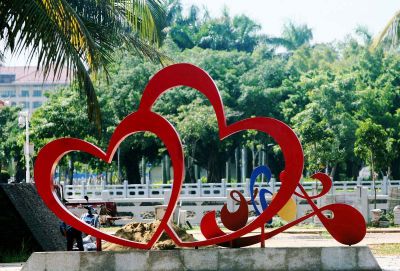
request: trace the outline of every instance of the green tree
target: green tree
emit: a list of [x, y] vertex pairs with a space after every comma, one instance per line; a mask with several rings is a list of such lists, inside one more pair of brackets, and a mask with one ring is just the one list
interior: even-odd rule
[[390, 155], [394, 150], [392, 149], [393, 145], [392, 139], [388, 135], [388, 134], [382, 126], [373, 122], [371, 119], [367, 119], [364, 121], [360, 122], [355, 134], [356, 138], [354, 150], [355, 154], [366, 162], [371, 168], [371, 176], [375, 182], [375, 170], [378, 171], [384, 167], [386, 167], [389, 159], [390, 159]]
[[24, 163], [23, 156], [23, 144], [21, 132], [18, 126], [18, 113], [20, 109], [19, 107], [2, 106], [0, 109], [0, 172], [4, 169], [11, 176], [15, 176], [18, 182], [22, 180], [23, 176]]
[[[207, 170], [207, 182], [220, 182], [223, 176], [225, 165], [227, 158], [227, 153], [231, 151], [232, 145], [232, 141], [228, 139], [220, 141], [219, 134], [219, 130], [214, 110], [211, 106], [205, 105], [199, 98], [188, 105], [183, 105], [178, 108], [178, 113], [174, 120], [177, 129], [182, 139], [187, 157], [187, 181], [191, 182], [195, 182], [194, 163]], [[229, 118], [229, 108], [227, 111]]]
[[[356, 140], [354, 150], [355, 154], [366, 162], [366, 164], [370, 166], [373, 183], [375, 187], [375, 183], [376, 179], [375, 170], [378, 171], [388, 166], [393, 158], [395, 151], [394, 146], [395, 146], [393, 138], [391, 138], [382, 126], [373, 122], [371, 119], [367, 119], [359, 123], [359, 126], [356, 131]], [[375, 196], [374, 207], [376, 209], [376, 196], [377, 192], [375, 188]]]
[[[137, 110], [142, 92], [149, 79], [155, 72], [156, 66], [130, 54], [121, 51], [115, 53], [115, 58], [119, 60], [110, 66], [110, 75], [113, 80], [108, 84], [104, 83], [97, 86], [99, 90], [99, 102], [104, 115], [102, 122], [102, 138], [95, 137], [95, 127], [85, 117], [86, 106], [75, 92], [71, 92], [69, 87], [50, 96], [50, 100], [35, 112], [32, 118], [32, 139], [39, 148], [51, 140], [61, 137], [74, 137], [83, 139], [93, 143], [105, 150], [113, 132], [121, 120], [131, 113]], [[129, 183], [140, 183], [141, 176], [139, 165], [143, 156], [150, 161], [157, 159], [159, 154], [158, 149], [162, 146], [160, 141], [153, 135], [146, 133], [129, 136], [120, 146], [120, 155], [123, 174]], [[101, 171], [110, 168], [104, 163], [100, 163], [97, 158], [92, 158], [86, 155], [70, 155], [67, 160], [79, 161], [83, 163], [88, 163], [93, 170]], [[69, 175], [74, 169], [69, 168]], [[64, 168], [68, 161], [64, 161]], [[76, 164], [72, 162], [72, 167]]]

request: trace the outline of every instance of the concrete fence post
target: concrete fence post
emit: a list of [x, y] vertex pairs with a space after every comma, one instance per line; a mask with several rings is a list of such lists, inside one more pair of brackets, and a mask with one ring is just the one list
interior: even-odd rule
[[105, 190], [106, 183], [105, 180], [101, 180], [101, 186], [102, 190]]
[[235, 190], [233, 189], [227, 189], [226, 193], [227, 203], [227, 207], [230, 212], [234, 212], [235, 210], [235, 202], [230, 196], [231, 191]]
[[226, 196], [226, 181], [227, 183], [226, 179], [223, 178], [221, 184], [221, 194], [219, 195], [223, 196]]
[[357, 185], [355, 191], [355, 198], [356, 198], [355, 202], [356, 206], [355, 206], [360, 212], [363, 216], [366, 222], [370, 221], [369, 220], [369, 207], [368, 192], [368, 188], [364, 187], [360, 185]]
[[382, 194], [387, 195], [388, 195], [388, 176], [383, 176], [382, 185], [381, 184]]
[[128, 182], [129, 181], [125, 180], [123, 182], [123, 196], [126, 198], [128, 198]]
[[167, 190], [163, 190], [164, 204], [164, 205], [168, 205], [171, 195], [171, 190], [169, 189], [165, 189]]
[[361, 186], [362, 177], [358, 176], [357, 179], [357, 186]]
[[251, 179], [247, 178], [246, 179], [244, 190], [244, 194], [245, 196], [249, 196], [250, 198], [250, 180]]
[[314, 181], [314, 183], [312, 183], [312, 195], [317, 195], [317, 185]]
[[201, 197], [202, 195], [202, 184], [201, 179], [198, 179], [197, 182], [197, 186], [198, 196]]
[[82, 197], [86, 196], [87, 195], [87, 191], [86, 182], [84, 179], [82, 182], [82, 190], [81, 194], [82, 192]]
[[276, 179], [275, 178], [271, 178], [271, 181], [272, 193], [275, 193], [275, 189]]
[[149, 182], [146, 182], [145, 184], [146, 188], [146, 192], [145, 192], [148, 198], [149, 197], [151, 196], [150, 190], [150, 186]]
[[[63, 198], [66, 199], [68, 196], [67, 190], [66, 186], [65, 186], [63, 181], [61, 181], [60, 184], [60, 186], [62, 190], [61, 190]], [[74, 193], [74, 188], [73, 191]]]

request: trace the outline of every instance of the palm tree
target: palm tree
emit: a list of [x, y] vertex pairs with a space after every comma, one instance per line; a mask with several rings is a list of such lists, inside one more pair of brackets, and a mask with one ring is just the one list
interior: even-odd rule
[[100, 129], [100, 111], [92, 79], [102, 71], [108, 78], [107, 68], [112, 60], [112, 52], [123, 45], [133, 48], [139, 53], [153, 60], [160, 62], [167, 60], [165, 56], [157, 51], [156, 47], [160, 45], [161, 31], [165, 24], [165, 13], [163, 0], [18, 0], [0, 1], [0, 38], [5, 45], [0, 54], [1, 58], [4, 54], [4, 50], [10, 50], [13, 55], [17, 55], [25, 50], [29, 50], [28, 64], [37, 57], [37, 69], [42, 68], [46, 76], [60, 76], [63, 69], [67, 69], [69, 75], [76, 79], [82, 92], [86, 95], [87, 99], [89, 119], [95, 122], [96, 126]]
[[284, 25], [281, 37], [275, 37], [267, 38], [266, 41], [269, 44], [281, 46], [285, 47], [289, 51], [293, 51], [305, 44], [309, 44], [313, 37], [312, 29], [305, 24], [297, 25], [293, 22], [289, 22]]
[[371, 46], [372, 49], [375, 49], [377, 46], [382, 45], [389, 48], [395, 48], [399, 46], [400, 44], [400, 10], [395, 13], [395, 14], [389, 21], [380, 33], [374, 40]]

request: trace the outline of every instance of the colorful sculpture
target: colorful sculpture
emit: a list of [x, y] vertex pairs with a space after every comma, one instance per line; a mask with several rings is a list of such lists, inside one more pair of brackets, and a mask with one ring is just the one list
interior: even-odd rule
[[[83, 140], [72, 138], [60, 138], [49, 143], [40, 150], [34, 168], [34, 176], [38, 192], [44, 202], [59, 218], [75, 228], [98, 238], [121, 245], [142, 249], [150, 249], [163, 232], [167, 233], [179, 247], [195, 247], [216, 244], [223, 246], [240, 247], [255, 244], [273, 236], [316, 214], [332, 236], [338, 241], [348, 246], [360, 242], [366, 234], [366, 226], [363, 216], [353, 207], [343, 204], [332, 204], [319, 208], [314, 204], [313, 200], [326, 194], [332, 186], [330, 177], [320, 172], [311, 177], [318, 180], [324, 185], [322, 191], [317, 195], [310, 196], [300, 184], [303, 168], [303, 154], [301, 145], [295, 133], [284, 123], [276, 119], [265, 117], [256, 117], [247, 119], [228, 125], [226, 121], [223, 104], [218, 90], [212, 79], [205, 71], [191, 64], [176, 64], [167, 67], [158, 72], [149, 82], [144, 91], [138, 110], [129, 115], [119, 124], [111, 138], [107, 151], [105, 152], [94, 145]], [[263, 211], [259, 211], [254, 204], [256, 194], [252, 194], [251, 201], [258, 215], [256, 219], [247, 224], [248, 206], [245, 198], [238, 192], [233, 191], [230, 196], [241, 203], [237, 212], [230, 213], [225, 204], [221, 211], [221, 219], [224, 225], [233, 232], [225, 233], [217, 225], [215, 211], [205, 214], [201, 221], [200, 228], [206, 240], [191, 242], [182, 242], [168, 223], [177, 203], [184, 178], [184, 155], [182, 149], [182, 144], [178, 134], [172, 125], [162, 116], [152, 111], [152, 107], [160, 95], [172, 88], [179, 86], [186, 86], [196, 89], [206, 96], [215, 110], [219, 128], [219, 135], [222, 140], [236, 133], [250, 129], [265, 133], [272, 137], [282, 150], [285, 166], [279, 177], [282, 185], [268, 206], [264, 196], [270, 192], [264, 189], [260, 189], [260, 199]], [[70, 213], [59, 200], [54, 192], [53, 177], [56, 166], [60, 159], [69, 152], [76, 151], [86, 152], [106, 162], [110, 163], [120, 143], [129, 135], [144, 131], [152, 132], [162, 140], [171, 158], [174, 174], [171, 197], [167, 209], [158, 229], [149, 242], [145, 244], [123, 239], [105, 233], [81, 221]], [[291, 198], [294, 194], [306, 200], [312, 208], [313, 212], [282, 227], [267, 233], [263, 233], [264, 225], [275, 215], [286, 210], [289, 221], [291, 210]], [[262, 228], [262, 234], [248, 237], [242, 237], [258, 228]], [[255, 169], [253, 174], [257, 175], [261, 172], [269, 176], [265, 168]], [[324, 216], [323, 212], [328, 210], [333, 213], [333, 218], [328, 218]], [[295, 192], [298, 187], [301, 193]]]

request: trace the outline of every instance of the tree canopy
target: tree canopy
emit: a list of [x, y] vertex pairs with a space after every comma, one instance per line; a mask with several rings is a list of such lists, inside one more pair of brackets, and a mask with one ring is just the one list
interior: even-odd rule
[[[231, 16], [226, 9], [219, 17], [211, 18], [207, 12], [193, 5], [185, 15], [178, 0], [170, 0], [165, 7], [167, 25], [162, 50], [176, 61], [193, 63], [207, 71], [216, 82], [226, 108], [228, 123], [255, 116], [265, 116], [279, 119], [291, 126], [301, 140], [305, 157], [305, 177], [319, 171], [327, 172], [335, 180], [347, 180], [357, 178], [360, 168], [368, 164], [378, 175], [389, 175], [400, 178], [400, 155], [397, 150], [400, 138], [400, 56], [397, 52], [380, 47], [370, 51], [371, 35], [362, 27], [342, 41], [334, 43], [312, 44], [312, 30], [306, 25], [290, 23], [285, 25], [281, 37], [269, 37], [259, 32], [259, 25], [250, 18], [243, 15]], [[223, 141], [219, 139], [215, 115], [207, 99], [197, 91], [187, 88], [176, 88], [161, 96], [153, 109], [164, 116], [176, 127], [183, 141], [186, 158], [186, 182], [194, 182], [196, 177], [195, 168], [200, 167], [206, 170], [208, 182], [216, 182], [225, 177], [225, 167], [230, 164], [240, 165], [240, 148], [247, 150], [248, 174], [257, 164], [266, 163], [276, 177], [282, 169], [284, 162], [278, 146], [267, 136], [251, 131], [233, 136]], [[145, 60], [129, 50], [121, 49], [113, 52], [112, 56], [115, 61], [109, 65], [108, 71], [111, 79], [109, 85], [104, 78], [96, 82], [103, 114], [101, 138], [95, 136], [95, 127], [85, 119], [86, 104], [70, 88], [61, 90], [51, 95], [48, 103], [36, 111], [32, 119], [32, 138], [38, 148], [55, 137], [70, 136], [86, 139], [104, 148], [116, 126], [126, 115], [137, 110], [142, 92], [148, 81], [162, 66]], [[139, 165], [143, 159], [156, 164], [165, 158], [165, 147], [154, 135], [144, 133], [129, 137], [120, 147], [120, 155], [123, 174], [132, 184], [140, 182]], [[108, 168], [87, 158], [76, 156], [68, 159], [88, 161], [91, 168]], [[276, 50], [277, 46], [284, 46], [286, 50]], [[108, 170], [116, 170], [114, 162]], [[235, 178], [240, 179], [239, 173]]]

